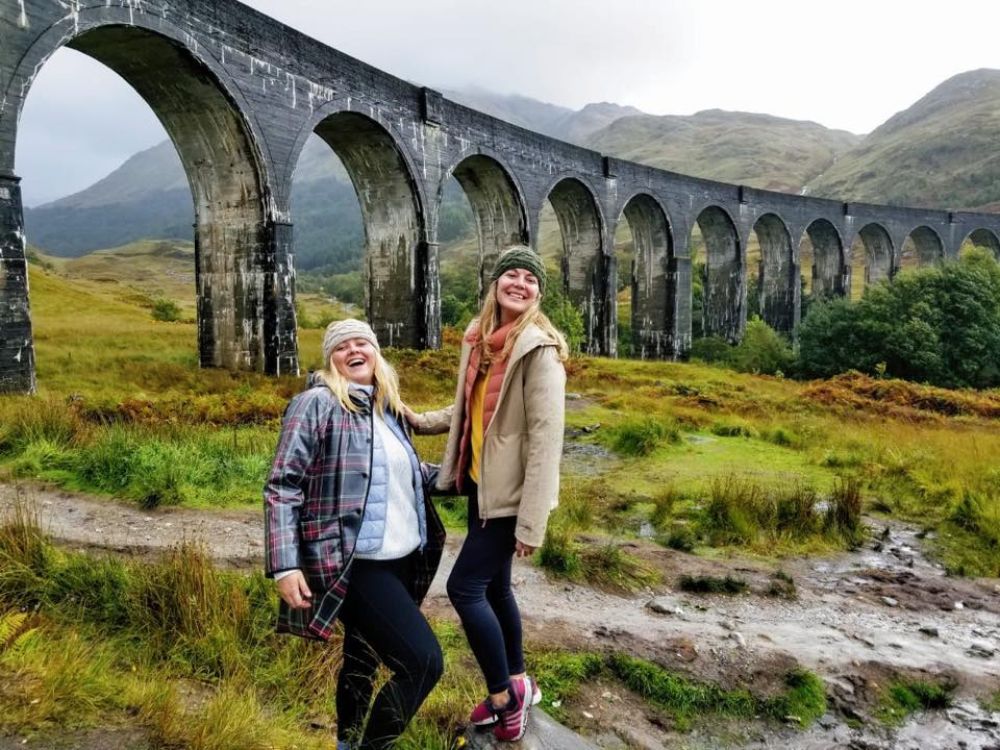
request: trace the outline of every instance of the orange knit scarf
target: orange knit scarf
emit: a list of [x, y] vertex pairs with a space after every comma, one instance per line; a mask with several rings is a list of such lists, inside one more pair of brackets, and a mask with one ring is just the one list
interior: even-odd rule
[[[479, 375], [481, 355], [479, 344], [479, 333], [478, 328], [469, 332], [465, 340], [472, 345], [466, 372], [464, 387], [464, 421], [458, 461], [457, 488], [461, 491], [471, 452], [471, 413], [470, 409], [472, 390]], [[488, 373], [489, 380], [486, 386], [483, 409], [483, 430], [484, 434], [495, 412], [509, 358], [492, 360]], [[494, 353], [502, 351], [507, 341], [508, 336], [513, 327], [513, 322], [499, 328], [490, 335], [488, 343], [490, 352]]]

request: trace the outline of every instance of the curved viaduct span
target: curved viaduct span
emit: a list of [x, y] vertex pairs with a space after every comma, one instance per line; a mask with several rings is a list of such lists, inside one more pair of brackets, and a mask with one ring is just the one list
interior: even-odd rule
[[35, 379], [21, 198], [14, 160], [19, 115], [32, 82], [48, 58], [63, 45], [85, 53], [118, 72], [149, 104], [171, 137], [186, 171], [194, 199], [199, 348], [201, 365], [279, 373], [298, 372], [294, 298], [292, 175], [308, 135], [316, 132], [342, 159], [358, 193], [365, 231], [366, 313], [384, 344], [435, 348], [441, 340], [437, 225], [444, 185], [453, 175], [465, 190], [478, 224], [480, 277], [504, 245], [536, 239], [540, 213], [547, 200], [554, 208], [563, 237], [562, 271], [564, 290], [585, 315], [587, 352], [615, 356], [617, 324], [614, 237], [619, 222], [628, 222], [636, 252], [631, 275], [633, 347], [643, 357], [677, 357], [689, 347], [692, 327], [692, 230], [699, 227], [706, 247], [702, 331], [738, 341], [747, 320], [747, 241], [754, 232], [762, 248], [757, 280], [762, 318], [780, 330], [792, 330], [800, 317], [800, 239], [812, 240], [812, 294], [844, 294], [851, 287], [851, 245], [861, 237], [866, 282], [891, 276], [901, 265], [903, 241], [909, 236], [923, 262], [954, 256], [967, 237], [1000, 253], [1000, 216], [877, 206], [793, 196], [694, 178], [608, 157], [494, 119], [344, 55], [233, 0], [0, 0], [0, 392], [33, 391]]

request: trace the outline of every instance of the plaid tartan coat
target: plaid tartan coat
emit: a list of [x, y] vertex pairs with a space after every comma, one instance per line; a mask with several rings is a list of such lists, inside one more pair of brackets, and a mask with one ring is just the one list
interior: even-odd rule
[[[266, 572], [268, 577], [285, 570], [302, 569], [314, 597], [310, 609], [293, 610], [281, 600], [277, 630], [313, 639], [327, 640], [333, 634], [336, 616], [348, 590], [352, 558], [366, 503], [372, 464], [373, 438], [373, 417], [371, 401], [365, 393], [352, 390], [349, 395], [359, 411], [346, 410], [324, 384], [309, 388], [293, 398], [286, 409], [272, 469], [264, 489]], [[427, 542], [422, 550], [410, 593], [418, 604], [424, 598], [439, 564], [444, 544], [444, 528], [430, 499], [430, 489], [425, 475], [424, 497], [427, 508]]]

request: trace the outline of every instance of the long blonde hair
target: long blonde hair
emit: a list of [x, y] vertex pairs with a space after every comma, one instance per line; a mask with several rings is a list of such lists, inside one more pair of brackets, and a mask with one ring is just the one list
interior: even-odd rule
[[[387, 409], [397, 416], [404, 414], [399, 389], [398, 376], [390, 364], [385, 360], [380, 351], [375, 350], [373, 403], [378, 414], [384, 416]], [[345, 409], [354, 412], [358, 412], [358, 406], [349, 398], [349, 389], [351, 382], [332, 365], [332, 356], [325, 369], [318, 371], [317, 375], [331, 391]]]
[[507, 337], [503, 348], [498, 352], [491, 352], [489, 345], [489, 338], [501, 325], [501, 308], [497, 300], [497, 281], [493, 281], [488, 288], [478, 318], [479, 339], [475, 346], [479, 348], [480, 356], [480, 369], [485, 371], [493, 360], [503, 361], [508, 358], [519, 336], [529, 325], [534, 324], [555, 341], [560, 361], [565, 361], [568, 357], [569, 350], [563, 335], [551, 322], [541, 309], [541, 295], [519, 316]]

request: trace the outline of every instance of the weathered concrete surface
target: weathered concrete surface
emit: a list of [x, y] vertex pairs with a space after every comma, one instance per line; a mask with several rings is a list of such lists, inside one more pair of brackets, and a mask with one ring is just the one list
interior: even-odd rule
[[481, 730], [471, 727], [465, 732], [466, 747], [470, 750], [598, 750], [596, 745], [555, 721], [543, 711], [534, 706], [530, 711], [528, 728], [523, 739], [516, 743], [502, 742], [496, 739], [491, 730]]
[[34, 351], [29, 307], [27, 267], [25, 255], [25, 240], [20, 188], [18, 178], [0, 175], [0, 393], [34, 393], [35, 387]]
[[[767, 251], [757, 275], [764, 318], [782, 330], [793, 329], [800, 316], [799, 274], [811, 275], [813, 295], [843, 295], [849, 291], [852, 245], [859, 236], [869, 281], [890, 277], [900, 267], [904, 241], [911, 237], [920, 263], [954, 256], [966, 237], [1000, 255], [1000, 215], [888, 207], [781, 194], [690, 177], [608, 157], [494, 119], [344, 55], [233, 0], [0, 0], [0, 280], [0, 391], [25, 392], [34, 386], [34, 365], [23, 251], [23, 220], [14, 161], [20, 111], [37, 75], [53, 52], [68, 45], [108, 65], [129, 82], [163, 122], [185, 166], [195, 205], [199, 344], [201, 365], [282, 373], [298, 371], [294, 304], [295, 268], [290, 248], [294, 221], [290, 203], [292, 175], [309, 134], [316, 133], [339, 154], [359, 194], [366, 238], [366, 313], [384, 344], [434, 348], [440, 344], [439, 213], [445, 183], [454, 176], [468, 195], [477, 222], [481, 279], [505, 244], [537, 241], [540, 214], [548, 202], [554, 207], [563, 236], [562, 286], [585, 319], [587, 352], [615, 355], [617, 338], [615, 232], [622, 220], [630, 225], [637, 250], [635, 268], [623, 270], [632, 285], [633, 347], [639, 357], [677, 357], [689, 350], [692, 332], [691, 232], [697, 223], [708, 245], [703, 331], [738, 341], [745, 327], [748, 285], [747, 240], [755, 230]], [[812, 244], [811, 258], [803, 265], [798, 255], [803, 244]]]

